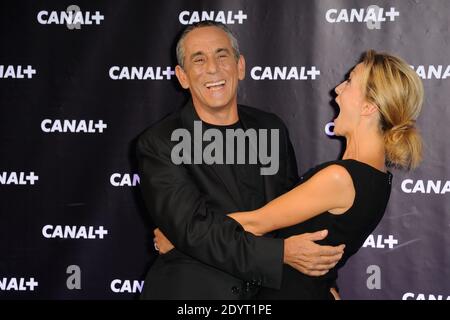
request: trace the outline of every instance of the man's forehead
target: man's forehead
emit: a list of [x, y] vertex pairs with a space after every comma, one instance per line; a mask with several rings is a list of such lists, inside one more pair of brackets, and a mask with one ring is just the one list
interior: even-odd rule
[[191, 48], [196, 51], [203, 48], [215, 51], [219, 48], [231, 48], [231, 43], [225, 31], [217, 27], [211, 26], [195, 29], [188, 33], [185, 39], [185, 43], [186, 49]]

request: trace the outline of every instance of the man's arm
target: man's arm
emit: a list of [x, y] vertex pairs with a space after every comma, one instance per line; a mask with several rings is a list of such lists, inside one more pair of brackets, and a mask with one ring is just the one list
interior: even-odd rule
[[[298, 271], [311, 276], [318, 276], [326, 274], [331, 268], [333, 268], [342, 257], [343, 251], [339, 251], [334, 247], [321, 246], [314, 243], [314, 241], [323, 240], [327, 235], [327, 230], [323, 230], [312, 233], [307, 233], [294, 236], [284, 240], [284, 251], [283, 262], [298, 270]], [[168, 238], [157, 228], [154, 231], [154, 242], [156, 247], [160, 254], [164, 254], [175, 248]], [[334, 282], [333, 287], [337, 289], [337, 285]]]
[[281, 281], [283, 258], [283, 240], [258, 237], [246, 232], [237, 222], [225, 216], [224, 212], [213, 212], [207, 203], [206, 198], [196, 186], [194, 181], [185, 167], [173, 164], [170, 157], [171, 148], [169, 143], [157, 137], [147, 134], [139, 139], [137, 148], [141, 181], [140, 185], [146, 205], [155, 223], [167, 236], [180, 251], [201, 261], [231, 274], [241, 279], [272, 288], [279, 288]]

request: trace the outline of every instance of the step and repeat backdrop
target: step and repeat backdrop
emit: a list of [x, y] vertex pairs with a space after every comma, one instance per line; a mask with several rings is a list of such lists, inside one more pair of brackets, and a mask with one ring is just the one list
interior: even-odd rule
[[450, 67], [450, 0], [415, 1], [411, 0], [321, 0], [309, 1], [235, 0], [81, 1], [20, 1], [4, 0], [0, 7], [0, 299], [136, 299], [143, 288], [144, 274], [157, 256], [152, 241], [152, 223], [141, 199], [135, 151], [136, 138], [147, 127], [183, 105], [188, 98], [174, 77], [176, 40], [181, 30], [188, 25], [203, 20], [215, 20], [227, 24], [236, 35], [247, 63], [245, 80], [239, 84], [239, 102], [275, 113], [286, 122], [295, 149], [300, 173], [321, 162], [338, 158], [343, 144], [333, 136], [333, 120], [337, 111], [332, 102], [332, 89], [342, 81], [364, 51], [370, 48], [402, 56], [423, 80], [426, 96], [422, 114], [418, 121], [425, 143], [423, 164], [413, 172], [394, 171], [393, 190], [385, 217], [361, 249], [341, 271], [338, 283], [343, 299], [379, 299], [450, 300], [450, 294]]

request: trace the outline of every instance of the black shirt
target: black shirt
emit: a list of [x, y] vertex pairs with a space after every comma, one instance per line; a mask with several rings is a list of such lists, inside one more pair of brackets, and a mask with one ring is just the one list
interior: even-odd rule
[[[226, 130], [236, 130], [241, 129], [245, 131], [240, 121], [239, 121], [231, 125], [215, 125], [204, 122], [202, 122], [204, 131], [211, 129], [217, 129], [222, 133], [223, 141], [223, 157], [224, 161], [221, 165], [229, 167], [237, 183], [244, 208], [239, 209], [243, 211], [252, 210], [262, 207], [265, 203], [264, 181], [260, 171], [261, 166], [257, 155], [257, 151], [253, 144], [252, 145], [247, 137], [245, 140], [245, 158], [239, 160], [239, 156], [243, 156], [238, 154], [238, 144], [235, 137], [233, 143], [230, 139], [226, 139]], [[232, 151], [233, 150], [234, 156], [231, 162], [227, 164], [226, 155]], [[256, 163], [249, 154], [256, 152]], [[204, 142], [204, 147], [211, 143], [210, 141]]]

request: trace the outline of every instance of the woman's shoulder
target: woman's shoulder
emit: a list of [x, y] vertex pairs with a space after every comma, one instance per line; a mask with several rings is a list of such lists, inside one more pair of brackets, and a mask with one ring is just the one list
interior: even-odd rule
[[375, 181], [382, 182], [386, 181], [390, 184], [392, 180], [392, 175], [389, 171], [385, 172], [377, 169], [366, 163], [353, 159], [340, 159], [342, 160], [327, 161], [312, 168], [303, 175], [302, 174], [300, 183], [305, 182], [314, 176], [325, 178], [321, 181], [327, 181], [339, 184], [344, 184], [346, 185], [352, 182], [356, 186], [361, 184], [357, 182], [367, 181]]
[[355, 181], [355, 179], [368, 182], [369, 180], [378, 185], [391, 184], [393, 175], [390, 171], [383, 171], [367, 163], [353, 159], [345, 159], [338, 162], [347, 169]]
[[376, 168], [369, 164], [355, 159], [340, 159], [342, 160], [328, 161], [318, 166], [322, 169], [330, 166], [335, 167], [337, 166], [344, 167], [352, 176], [356, 174], [373, 175], [377, 176], [384, 177], [392, 176], [392, 174], [389, 170], [385, 172]]
[[336, 163], [332, 162], [328, 162], [317, 166], [311, 169], [301, 176], [299, 185], [308, 182], [308, 185], [313, 186], [318, 190], [330, 192], [334, 193], [338, 193], [343, 190], [349, 189], [353, 189], [353, 179], [349, 171], [344, 167]]
[[348, 173], [347, 164], [341, 160], [330, 161], [324, 162], [311, 168], [302, 175], [301, 178], [303, 180], [307, 180], [318, 173], [330, 175], [336, 178], [345, 177]]
[[316, 172], [315, 176], [319, 177], [323, 177], [322, 180], [339, 185], [345, 185], [351, 183], [352, 179], [351, 175], [349, 171], [346, 167], [341, 165], [338, 163], [333, 163], [328, 163], [328, 164]]
[[358, 180], [364, 180], [373, 177], [378, 181], [387, 181], [391, 184], [392, 175], [389, 171], [385, 172], [379, 170], [366, 163], [353, 159], [341, 159], [339, 160], [327, 161], [315, 166], [304, 173], [300, 178], [300, 183], [306, 182], [308, 180], [319, 173], [328, 176], [333, 181], [344, 181], [348, 182]]

